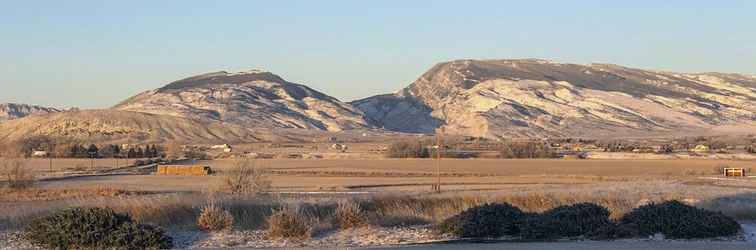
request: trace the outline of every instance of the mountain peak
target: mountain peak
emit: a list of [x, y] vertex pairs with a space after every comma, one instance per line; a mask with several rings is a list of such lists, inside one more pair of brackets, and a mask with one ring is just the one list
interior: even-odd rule
[[288, 82], [279, 76], [263, 70], [255, 69], [231, 73], [224, 71], [203, 74], [176, 81], [154, 91], [148, 91], [130, 98], [114, 107], [113, 109], [192, 118], [203, 120], [221, 121], [249, 127], [282, 128], [297, 128], [336, 131], [347, 129], [370, 127], [361, 112], [350, 105], [303, 85]]
[[255, 69], [230, 73], [226, 71], [221, 71], [202, 74], [193, 76], [169, 83], [169, 84], [157, 90], [160, 91], [172, 91], [190, 88], [201, 87], [212, 85], [231, 84], [239, 84], [257, 81], [272, 82], [282, 84], [289, 83], [277, 75], [267, 71]]

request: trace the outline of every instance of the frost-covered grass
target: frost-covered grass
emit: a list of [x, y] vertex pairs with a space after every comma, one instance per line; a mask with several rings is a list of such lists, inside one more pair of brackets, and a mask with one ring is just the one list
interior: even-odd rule
[[[233, 216], [234, 228], [248, 230], [264, 229], [266, 220], [273, 211], [284, 206], [297, 206], [304, 213], [322, 222], [331, 222], [340, 201], [358, 202], [368, 224], [379, 226], [423, 225], [439, 222], [468, 208], [488, 202], [508, 202], [528, 212], [540, 212], [559, 206], [583, 202], [595, 203], [609, 208], [612, 218], [617, 218], [638, 206], [650, 202], [676, 199], [701, 207], [721, 212], [739, 219], [756, 219], [756, 193], [735, 188], [695, 184], [684, 184], [674, 180], [660, 181], [611, 181], [592, 184], [566, 185], [533, 185], [519, 186], [507, 191], [482, 192], [476, 191], [444, 192], [439, 194], [418, 192], [359, 195], [302, 195], [283, 197], [265, 195], [251, 198], [220, 196], [214, 198]], [[100, 196], [42, 201], [5, 201], [0, 203], [0, 229], [10, 229], [22, 227], [31, 218], [68, 207], [77, 206], [111, 207], [117, 211], [127, 213], [140, 222], [154, 224], [169, 228], [197, 230], [196, 222], [202, 208], [209, 202], [207, 195], [200, 193], [178, 193], [158, 194], [148, 193], [119, 196]]]

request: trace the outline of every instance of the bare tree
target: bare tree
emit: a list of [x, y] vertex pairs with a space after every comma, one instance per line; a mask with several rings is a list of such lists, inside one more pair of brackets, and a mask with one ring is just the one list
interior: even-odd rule
[[24, 189], [32, 187], [35, 183], [36, 178], [30, 170], [26, 168], [26, 160], [23, 158], [0, 158], [0, 163], [2, 174], [5, 178], [7, 182], [8, 187], [15, 190]]
[[225, 173], [224, 180], [224, 189], [233, 194], [258, 194], [267, 191], [270, 187], [270, 181], [268, 177], [268, 171], [256, 165], [254, 161], [248, 159], [244, 159], [235, 162], [233, 167]]
[[182, 145], [176, 141], [172, 141], [165, 144], [164, 149], [165, 158], [171, 160], [176, 160], [186, 156]]

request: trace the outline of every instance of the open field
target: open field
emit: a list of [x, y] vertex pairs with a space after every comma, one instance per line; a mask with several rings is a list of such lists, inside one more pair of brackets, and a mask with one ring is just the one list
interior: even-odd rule
[[68, 171], [89, 171], [93, 169], [98, 170], [117, 168], [131, 165], [139, 159], [117, 159], [113, 158], [101, 159], [89, 159], [67, 158], [55, 158], [51, 160], [44, 158], [34, 158], [26, 160], [25, 167], [39, 175], [49, 175], [52, 169], [52, 174]]
[[[352, 246], [382, 246], [429, 240], [447, 240], [429, 232], [431, 226], [467, 208], [488, 202], [508, 202], [526, 211], [541, 212], [554, 207], [582, 202], [592, 202], [608, 207], [614, 219], [647, 202], [677, 199], [705, 208], [723, 212], [740, 220], [756, 220], [756, 178], [721, 179], [715, 169], [724, 165], [756, 169], [755, 161], [713, 160], [563, 160], [443, 159], [441, 163], [442, 179], [442, 193], [429, 192], [436, 181], [436, 161], [429, 159], [262, 159], [253, 161], [257, 166], [269, 170], [270, 193], [255, 197], [228, 197], [220, 195], [224, 205], [234, 216], [234, 232], [219, 234], [197, 233], [196, 219], [202, 206], [208, 203], [209, 195], [221, 193], [224, 176], [236, 163], [234, 159], [184, 162], [211, 166], [218, 173], [208, 176], [166, 176], [138, 174], [107, 174], [95, 176], [81, 176], [39, 181], [33, 190], [3, 193], [0, 202], [0, 230], [18, 230], [31, 218], [71, 206], [106, 206], [130, 214], [140, 221], [165, 227], [187, 247], [240, 247], [292, 247], [261, 239], [266, 217], [277, 207], [294, 205], [317, 211], [318, 220], [329, 225], [335, 204], [344, 200], [361, 200], [370, 212], [370, 227], [356, 231], [340, 231], [328, 226], [301, 246], [318, 247], [346, 244]], [[70, 167], [89, 163], [88, 159], [57, 159], [55, 172], [68, 171]], [[46, 160], [32, 160], [30, 166], [36, 172], [47, 175]], [[104, 170], [113, 159], [101, 159], [96, 162]]]
[[[663, 179], [688, 179], [704, 176], [717, 176], [716, 167], [725, 166], [733, 166], [756, 169], [756, 161], [706, 160], [544, 160], [444, 159], [441, 163], [442, 181], [449, 190], [505, 190], [514, 186], [531, 185], [569, 185], [586, 184], [603, 181], [655, 180]], [[423, 191], [436, 181], [436, 161], [428, 159], [333, 160], [275, 159], [255, 160], [256, 165], [272, 171], [271, 180], [275, 191], [329, 191], [368, 190], [372, 191], [387, 190], [399, 191], [414, 190]], [[191, 163], [210, 166], [219, 173], [213, 176], [175, 176], [129, 175], [98, 176], [75, 178], [41, 183], [41, 187], [54, 188], [78, 188], [104, 186], [123, 189], [149, 191], [204, 191], [211, 190], [220, 184], [223, 172], [227, 170], [234, 164], [235, 160], [216, 160]], [[60, 161], [72, 165], [76, 160]], [[37, 160], [34, 165], [42, 165]]]

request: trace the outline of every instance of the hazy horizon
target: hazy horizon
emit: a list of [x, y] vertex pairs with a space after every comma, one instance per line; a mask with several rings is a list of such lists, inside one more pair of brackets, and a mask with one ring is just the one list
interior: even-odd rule
[[486, 59], [537, 58], [569, 63], [609, 63], [638, 68], [682, 72], [715, 72], [756, 74], [756, 34], [748, 29], [747, 23], [756, 23], [756, 2], [740, 1], [711, 2], [701, 1], [635, 1], [631, 3], [584, 1], [566, 3], [481, 1], [467, 2], [445, 1], [423, 2], [385, 1], [368, 3], [343, 1], [316, 2], [300, 1], [270, 2], [241, 1], [223, 5], [197, 1], [177, 1], [113, 3], [77, 1], [73, 2], [15, 2], [5, 4], [0, 23], [4, 46], [0, 46], [0, 103], [11, 102], [57, 107], [106, 108], [134, 94], [159, 87], [184, 77], [221, 70], [236, 71], [254, 68], [268, 70], [292, 82], [304, 84], [345, 101], [396, 91], [413, 81], [434, 64], [455, 59]]

